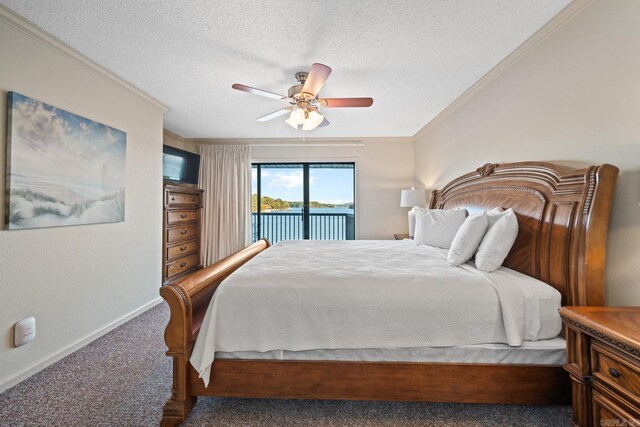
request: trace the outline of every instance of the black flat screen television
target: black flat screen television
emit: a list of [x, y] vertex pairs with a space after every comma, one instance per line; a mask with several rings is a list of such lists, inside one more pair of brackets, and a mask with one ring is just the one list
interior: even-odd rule
[[185, 183], [197, 185], [198, 181], [200, 159], [200, 155], [173, 147], [167, 145], [163, 145], [163, 176], [164, 180], [179, 183]]

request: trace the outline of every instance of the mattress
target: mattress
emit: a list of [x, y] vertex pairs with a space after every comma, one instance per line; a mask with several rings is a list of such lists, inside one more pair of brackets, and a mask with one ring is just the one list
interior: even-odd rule
[[561, 336], [552, 339], [536, 341], [526, 341], [520, 346], [515, 347], [504, 344], [483, 344], [447, 347], [422, 347], [367, 349], [322, 349], [299, 351], [276, 350], [264, 352], [215, 352], [215, 359], [273, 360], [291, 360], [353, 361], [384, 362], [418, 362], [451, 363], [511, 364], [522, 365], [563, 365], [566, 361], [566, 342]]
[[524, 342], [555, 338], [561, 330], [559, 312], [561, 296], [555, 289], [535, 279], [505, 268], [489, 274], [478, 270], [470, 263], [453, 268], [446, 263], [447, 251], [407, 241], [283, 241], [253, 258], [222, 282], [213, 296], [194, 347], [190, 361], [206, 384], [216, 352], [239, 352], [300, 351], [324, 349], [384, 349], [464, 346], [493, 343], [521, 346]]

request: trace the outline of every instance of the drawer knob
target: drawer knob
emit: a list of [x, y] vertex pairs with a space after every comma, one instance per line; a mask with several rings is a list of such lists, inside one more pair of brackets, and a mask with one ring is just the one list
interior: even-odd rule
[[180, 233], [181, 235], [185, 235], [187, 232], [187, 230], [181, 230]]
[[620, 372], [613, 368], [609, 368], [609, 373], [610, 373], [612, 377], [617, 378], [621, 376]]
[[178, 265], [180, 265], [180, 267], [185, 267], [187, 264], [187, 262], [182, 262]]
[[171, 197], [171, 201], [175, 201], [175, 198], [173, 197]]
[[182, 252], [185, 251], [187, 249], [187, 245], [186, 245], [184, 246], [183, 246], [179, 248], [181, 252], [182, 250]]
[[183, 219], [187, 218], [187, 214], [180, 214], [180, 218]]
[[195, 199], [193, 198], [192, 197], [191, 202], [195, 202]]

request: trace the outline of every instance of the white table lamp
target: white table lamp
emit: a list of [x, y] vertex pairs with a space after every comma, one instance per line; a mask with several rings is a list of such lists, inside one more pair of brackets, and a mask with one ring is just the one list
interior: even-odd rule
[[[413, 186], [411, 189], [401, 190], [401, 207], [409, 207], [413, 208], [417, 206], [422, 208], [426, 207], [426, 191], [423, 189], [415, 189]], [[413, 240], [414, 234], [416, 217], [414, 208], [408, 212], [408, 222], [409, 238]]]

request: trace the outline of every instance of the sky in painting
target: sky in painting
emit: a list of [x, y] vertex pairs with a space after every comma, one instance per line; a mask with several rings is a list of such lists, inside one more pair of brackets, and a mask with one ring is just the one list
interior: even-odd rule
[[[310, 200], [322, 203], [340, 204], [353, 202], [354, 176], [353, 169], [310, 168]], [[289, 201], [301, 201], [303, 197], [303, 172], [301, 166], [299, 169], [273, 168], [262, 167], [262, 195]], [[257, 169], [253, 167], [252, 172], [253, 193], [257, 193], [256, 175]]]
[[126, 133], [14, 92], [10, 94], [11, 99], [10, 134], [10, 173], [31, 180], [46, 180], [53, 183], [73, 187], [81, 187], [98, 192], [107, 192], [124, 188], [125, 182]]

